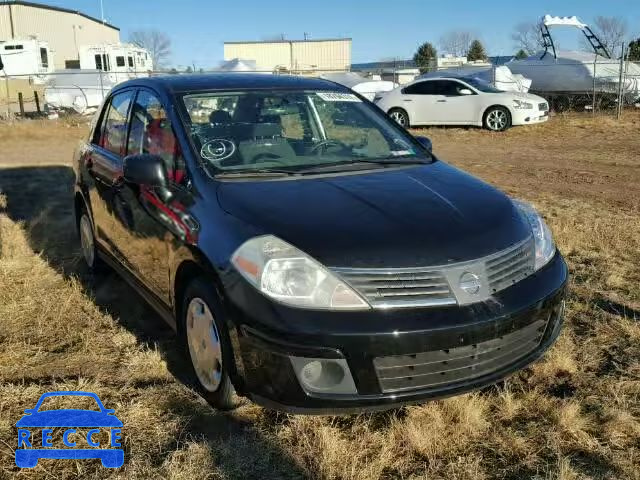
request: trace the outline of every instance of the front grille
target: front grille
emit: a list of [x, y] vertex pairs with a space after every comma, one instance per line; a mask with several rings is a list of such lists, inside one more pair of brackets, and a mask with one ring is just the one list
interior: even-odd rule
[[[375, 308], [396, 308], [457, 305], [465, 305], [488, 300], [491, 295], [512, 285], [533, 273], [534, 263], [534, 240], [530, 237], [500, 252], [472, 261], [456, 263], [441, 266], [402, 268], [331, 268], [364, 297]], [[471, 294], [463, 290], [460, 278], [470, 272], [480, 283], [479, 289]]]
[[456, 304], [456, 300], [445, 277], [438, 270], [415, 269], [363, 269], [359, 270], [343, 269], [345, 270], [335, 269], [349, 284], [366, 297], [371, 305], [379, 308], [401, 306], [448, 305]]
[[538, 104], [539, 111], [544, 111], [548, 110], [548, 104], [545, 102], [543, 102]]
[[494, 293], [504, 289], [527, 277], [533, 273], [535, 260], [533, 238], [528, 239], [528, 240], [498, 254], [489, 258], [486, 263], [486, 271], [490, 292]]
[[407, 355], [400, 355], [374, 358], [373, 363], [382, 392], [387, 393], [434, 387], [444, 384], [454, 384], [486, 375], [504, 368], [531, 353], [540, 345], [548, 321], [540, 319], [521, 329], [497, 338], [471, 345]]

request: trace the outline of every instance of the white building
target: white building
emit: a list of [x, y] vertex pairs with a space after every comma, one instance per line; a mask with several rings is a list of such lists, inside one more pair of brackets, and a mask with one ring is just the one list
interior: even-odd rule
[[67, 68], [79, 68], [79, 47], [83, 45], [91, 45], [120, 42], [120, 33], [118, 28], [104, 21], [74, 10], [24, 1], [8, 0], [0, 3], [0, 41], [8, 41], [35, 38], [41, 41], [47, 42], [54, 58], [53, 65], [56, 70]]
[[352, 40], [348, 38], [339, 38], [335, 39], [291, 40], [256, 41], [224, 42], [224, 61], [230, 61], [236, 58], [246, 60], [255, 61], [257, 71], [269, 72], [318, 73], [337, 71], [346, 71], [350, 70]]

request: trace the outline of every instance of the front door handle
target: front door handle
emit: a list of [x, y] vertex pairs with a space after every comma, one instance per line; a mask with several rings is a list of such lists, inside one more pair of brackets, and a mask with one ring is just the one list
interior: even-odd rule
[[407, 102], [412, 102], [412, 100], [410, 99], [405, 99], [402, 101]]
[[443, 99], [437, 100], [438, 103], [444, 103], [448, 101], [444, 99]]

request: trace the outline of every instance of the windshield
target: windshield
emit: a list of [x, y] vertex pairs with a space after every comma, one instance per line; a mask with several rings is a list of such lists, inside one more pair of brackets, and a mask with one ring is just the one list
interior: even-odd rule
[[431, 161], [428, 153], [419, 147], [412, 138], [372, 106], [351, 93], [332, 91], [269, 91], [220, 92], [183, 95], [184, 106], [188, 114], [188, 130], [205, 167], [213, 174], [225, 172], [249, 172], [270, 169], [293, 171], [325, 165], [355, 165], [361, 162], [391, 159], [398, 161]]
[[503, 90], [498, 89], [481, 79], [476, 77], [466, 77], [461, 79], [478, 90], [482, 92], [489, 93], [503, 93]]

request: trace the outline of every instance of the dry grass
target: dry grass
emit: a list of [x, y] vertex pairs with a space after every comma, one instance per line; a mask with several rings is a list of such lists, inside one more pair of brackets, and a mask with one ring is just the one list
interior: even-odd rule
[[[573, 274], [565, 328], [557, 344], [541, 361], [499, 385], [471, 394], [382, 413], [345, 417], [307, 417], [276, 414], [246, 402], [231, 414], [213, 411], [183, 383], [183, 365], [170, 332], [129, 287], [112, 274], [90, 278], [81, 270], [71, 217], [71, 178], [67, 163], [75, 143], [86, 127], [29, 121], [10, 131], [0, 127], [0, 187], [6, 198], [0, 202], [2, 250], [0, 260], [0, 477], [49, 478], [183, 478], [472, 479], [640, 479], [640, 159], [639, 116], [629, 114], [621, 125], [606, 118], [565, 117], [535, 128], [518, 128], [499, 136], [473, 129], [430, 129], [419, 133], [431, 136], [439, 155], [518, 196], [534, 202], [548, 219]], [[33, 470], [20, 472], [13, 464], [17, 419], [44, 391], [63, 388], [95, 391], [124, 423], [125, 466], [116, 472], [103, 469], [97, 461], [43, 461]]]

